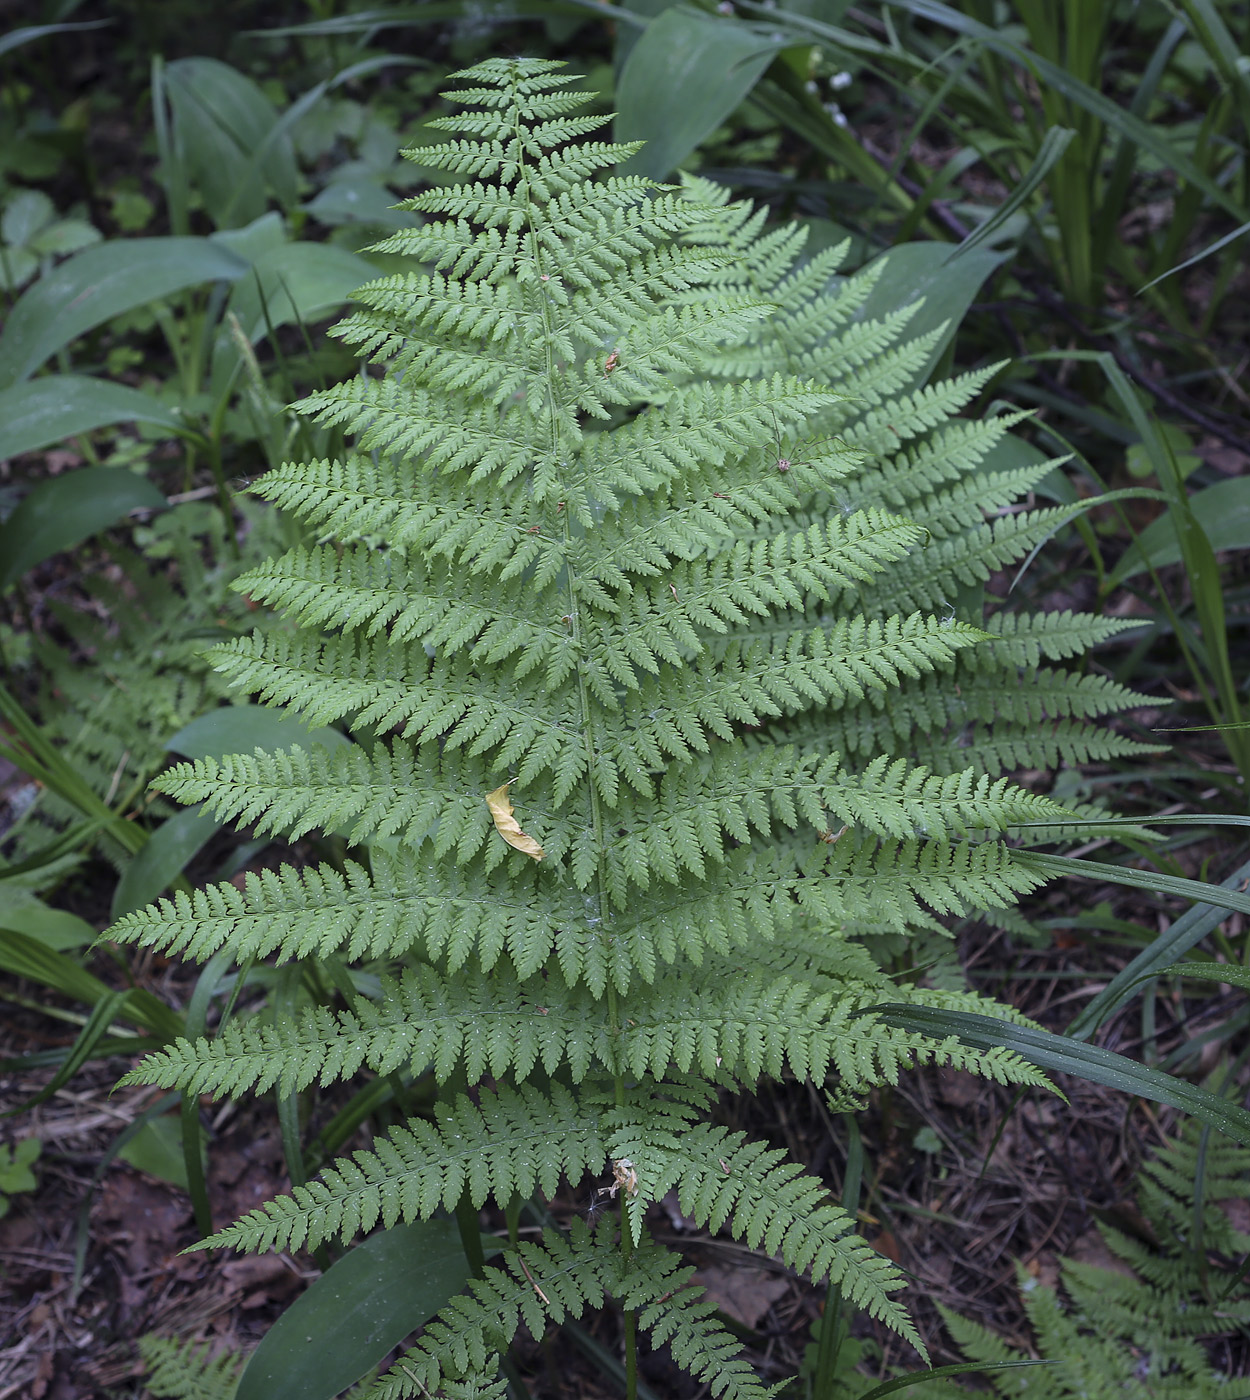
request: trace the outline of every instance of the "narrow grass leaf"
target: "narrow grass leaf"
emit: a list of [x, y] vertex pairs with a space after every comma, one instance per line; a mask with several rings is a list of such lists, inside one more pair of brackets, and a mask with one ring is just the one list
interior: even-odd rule
[[1241, 1142], [1250, 1144], [1250, 1112], [1208, 1091], [1104, 1049], [987, 1016], [929, 1008], [887, 1004], [864, 1011], [889, 1025], [935, 1038], [955, 1037], [963, 1044], [979, 1051], [1005, 1047], [1044, 1071], [1073, 1075], [1129, 1094], [1177, 1108]]
[[1234, 230], [1218, 239], [1197, 253], [1168, 269], [1136, 290], [1135, 295], [1139, 295], [1178, 272], [1182, 271], [1198, 263], [1232, 243], [1250, 231], [1250, 221], [1247, 221]]
[[[1070, 1038], [1085, 1039], [1131, 998], [1134, 989], [1142, 981], [1161, 974], [1163, 968], [1174, 964], [1228, 917], [1226, 908], [1210, 902], [1202, 902], [1190, 908], [1127, 965], [1085, 1008], [1064, 1032]], [[1223, 889], [1232, 892], [1244, 891], [1250, 881], [1250, 860], [1223, 882]]]
[[1204, 902], [1244, 913], [1250, 913], [1250, 895], [1233, 888], [1212, 887], [1202, 882], [1151, 871], [1143, 871], [1117, 865], [1094, 862], [1072, 857], [1031, 852], [1013, 852], [1013, 859], [1025, 867], [1048, 877], [1072, 877], [1102, 880], [1162, 895], [1170, 895], [1192, 901]]
[[64, 33], [97, 29], [114, 23], [110, 18], [93, 21], [38, 25], [20, 28], [0, 37], [0, 57], [17, 48], [46, 36]]
[[1060, 66], [1015, 42], [1007, 30], [997, 30], [934, 0], [885, 0], [885, 4], [981, 41], [989, 49], [1025, 69], [1039, 84], [1066, 98], [1145, 151], [1180, 178], [1201, 190], [1209, 199], [1237, 219], [1244, 218], [1245, 208], [1156, 129]]
[[1043, 182], [1051, 169], [1067, 149], [1076, 133], [1074, 129], [1055, 126], [1048, 131], [1028, 171], [1006, 200], [994, 210], [993, 214], [968, 235], [956, 248], [949, 259], [951, 263], [988, 240], [1007, 223]]
[[883, 1400], [886, 1396], [934, 1380], [968, 1374], [977, 1374], [1028, 1367], [1053, 1365], [1058, 1363], [1052, 1359], [1024, 1359], [998, 1362], [972, 1363], [951, 1365], [895, 1378], [876, 1387], [860, 1396], [858, 1400]]
[[72, 1078], [77, 1071], [91, 1056], [118, 1016], [123, 1014], [133, 992], [128, 989], [115, 990], [109, 989], [93, 1006], [79, 1034], [55, 1073], [42, 1090], [0, 1115], [7, 1118], [25, 1112], [49, 1099]]

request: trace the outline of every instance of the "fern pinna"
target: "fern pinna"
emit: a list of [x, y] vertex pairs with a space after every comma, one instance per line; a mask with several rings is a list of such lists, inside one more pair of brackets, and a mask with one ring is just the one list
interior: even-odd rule
[[[379, 246], [424, 268], [367, 284], [337, 335], [386, 370], [310, 396], [303, 411], [356, 436], [352, 456], [281, 466], [255, 488], [308, 526], [308, 542], [239, 582], [293, 624], [220, 647], [217, 663], [242, 691], [352, 733], [354, 744], [182, 764], [162, 777], [161, 790], [267, 832], [340, 831], [355, 850], [348, 862], [263, 874], [168, 901], [123, 920], [113, 936], [201, 958], [360, 959], [381, 975], [340, 1010], [317, 1006], [284, 1021], [234, 1020], [216, 1039], [177, 1043], [142, 1063], [133, 1079], [215, 1094], [325, 1084], [361, 1071], [436, 1076], [447, 1100], [214, 1236], [207, 1245], [296, 1248], [452, 1208], [555, 1193], [562, 1179], [615, 1201], [621, 1221], [521, 1245], [473, 1284], [378, 1386], [382, 1396], [495, 1393], [499, 1354], [522, 1322], [533, 1332], [610, 1299], [624, 1310], [630, 1372], [638, 1325], [726, 1397], [766, 1393], [673, 1255], [648, 1236], [647, 1206], [675, 1188], [686, 1213], [806, 1271], [920, 1344], [898, 1300], [899, 1273], [860, 1240], [823, 1185], [775, 1151], [713, 1123], [717, 1090], [788, 1072], [857, 1093], [930, 1056], [1032, 1083], [1027, 1065], [877, 1025], [869, 1008], [885, 1000], [974, 1009], [975, 996], [894, 983], [856, 936], [932, 929], [939, 914], [1009, 904], [1034, 882], [995, 834], [1062, 810], [995, 777], [1016, 738], [973, 770], [958, 762], [960, 735], [1005, 692], [1048, 684], [1039, 660], [1091, 644], [1106, 629], [1090, 618], [979, 626], [951, 615], [952, 596], [1055, 527], [1050, 513], [984, 526], [980, 504], [1028, 487], [1029, 471], [996, 473], [971, 490], [965, 480], [1011, 425], [953, 418], [980, 380], [924, 391], [909, 387], [927, 350], [899, 342], [906, 318], [857, 322], [866, 279], [838, 282], [828, 256], [802, 263], [799, 233], [762, 234], [759, 217], [695, 182], [679, 191], [632, 177], [590, 178], [636, 148], [584, 139], [596, 128], [551, 62], [494, 59], [467, 70], [453, 99], [477, 110], [433, 124], [465, 135], [418, 153], [447, 180], [408, 203], [428, 220]], [[1121, 703], [1121, 692], [1055, 680], [1073, 745], [1083, 742], [1076, 716]], [[926, 735], [927, 769], [907, 760]]]

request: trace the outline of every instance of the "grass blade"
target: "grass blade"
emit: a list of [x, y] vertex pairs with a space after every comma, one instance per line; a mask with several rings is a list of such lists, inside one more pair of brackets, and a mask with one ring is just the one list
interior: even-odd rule
[[952, 1036], [970, 1048], [982, 1050], [1006, 1048], [1044, 1071], [1073, 1075], [1130, 1094], [1179, 1109], [1244, 1144], [1250, 1144], [1250, 1112], [1190, 1083], [1104, 1049], [1047, 1032], [976, 1014], [894, 1004], [866, 1008], [861, 1015], [871, 1015], [890, 1026], [942, 1040]]
[[1008, 221], [1042, 183], [1049, 172], [1067, 149], [1076, 134], [1074, 129], [1063, 127], [1054, 127], [1048, 131], [1028, 171], [1006, 200], [956, 248], [951, 257], [952, 261], [991, 237]]
[[1031, 852], [1013, 852], [1013, 859], [1029, 869], [1049, 877], [1076, 877], [1102, 880], [1158, 894], [1172, 895], [1187, 900], [1218, 905], [1224, 908], [1250, 914], [1250, 895], [1236, 889], [1220, 887], [1214, 888], [1202, 882], [1152, 871], [1144, 871], [1116, 865], [1089, 861], [1072, 857]]
[[[989, 49], [1030, 72], [1040, 86], [1066, 98], [1175, 172], [1178, 177], [1202, 191], [1208, 198], [1238, 219], [1244, 218], [1245, 207], [1203, 172], [1189, 157], [1160, 136], [1157, 130], [1061, 67], [1013, 41], [1007, 35], [934, 0], [885, 0], [886, 4], [983, 42]], [[798, 16], [776, 15], [776, 22], [812, 29], [812, 23]]]
[[[1130, 999], [1134, 988], [1142, 981], [1161, 973], [1165, 967], [1174, 964], [1213, 930], [1227, 917], [1226, 909], [1208, 901], [1193, 906], [1130, 962], [1084, 1009], [1069, 1026], [1065, 1034], [1074, 1039], [1086, 1039], [1104, 1022]], [[1250, 880], [1250, 860], [1223, 882], [1223, 888], [1233, 892], [1244, 890]]]

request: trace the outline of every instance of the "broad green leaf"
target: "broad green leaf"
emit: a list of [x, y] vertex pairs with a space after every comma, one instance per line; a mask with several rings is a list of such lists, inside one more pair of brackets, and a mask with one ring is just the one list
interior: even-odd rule
[[276, 211], [268, 211], [246, 226], [219, 231], [211, 236], [212, 243], [227, 249], [251, 266], [264, 254], [288, 245], [288, 232], [285, 217]]
[[677, 5], [681, 0], [631, 0], [628, 11], [619, 11], [612, 17], [623, 19], [626, 12], [630, 17], [629, 21], [617, 22], [614, 49], [614, 68], [617, 76], [623, 71], [631, 53], [646, 30], [661, 14]]
[[4, 880], [0, 885], [0, 926], [25, 934], [52, 950], [64, 952], [90, 944], [97, 936], [95, 929], [80, 917], [66, 911], [50, 907], [28, 890]]
[[23, 286], [34, 277], [38, 270], [38, 259], [30, 252], [23, 248], [0, 248], [0, 288], [10, 292], [15, 291]]
[[30, 243], [30, 248], [41, 256], [69, 254], [98, 243], [103, 239], [99, 230], [84, 220], [72, 219], [60, 219], [40, 231]]
[[123, 385], [78, 375], [49, 375], [0, 389], [0, 460], [37, 450], [107, 425], [130, 421], [152, 423], [178, 433], [184, 425], [177, 413], [152, 396]]
[[398, 1341], [424, 1323], [466, 1286], [470, 1272], [455, 1222], [436, 1219], [383, 1230], [349, 1251], [307, 1289], [272, 1326], [251, 1357], [240, 1380], [235, 1400], [329, 1400], [368, 1372]]
[[116, 240], [86, 248], [42, 277], [22, 295], [7, 316], [0, 338], [0, 388], [26, 378], [54, 353], [93, 328], [122, 313], [193, 286], [216, 280], [233, 281], [247, 269], [247, 263], [209, 239], [194, 236]]
[[351, 742], [343, 733], [328, 727], [309, 728], [296, 714], [270, 707], [250, 704], [219, 707], [198, 717], [175, 734], [165, 747], [190, 759], [218, 758], [237, 753], [251, 753], [256, 749], [275, 751], [295, 746], [306, 747], [316, 744], [331, 747]]
[[267, 251], [258, 258], [249, 274], [239, 280], [232, 292], [228, 309], [234, 311], [249, 339], [256, 343], [270, 328], [292, 323], [308, 324], [343, 305], [355, 289], [378, 275], [378, 269], [364, 258], [331, 244], [292, 243]]
[[[27, 1137], [17, 1142], [11, 1149], [8, 1145], [0, 1145], [0, 1204], [6, 1195], [37, 1190], [38, 1182], [30, 1168], [42, 1152], [42, 1143], [37, 1137]], [[0, 1216], [5, 1212], [0, 1208]]]
[[9, 586], [31, 567], [118, 522], [134, 509], [164, 509], [167, 504], [164, 496], [147, 480], [126, 469], [92, 467], [42, 481], [31, 490], [0, 529], [0, 590]]
[[374, 176], [362, 174], [335, 179], [302, 207], [325, 225], [359, 224], [395, 230], [413, 226], [415, 220], [411, 212], [395, 209], [396, 196]]
[[184, 1190], [190, 1190], [181, 1137], [181, 1127], [178, 1117], [165, 1114], [149, 1120], [118, 1149], [117, 1156], [139, 1170]]
[[284, 207], [292, 207], [298, 198], [299, 177], [291, 141], [283, 131], [276, 131], [279, 113], [254, 81], [226, 64], [210, 58], [186, 58], [168, 64], [164, 85], [173, 109], [175, 129], [190, 178], [202, 195], [206, 212], [217, 228], [230, 228], [249, 223], [265, 212], [267, 193], [271, 192]]
[[129, 864], [115, 888], [111, 911], [112, 921], [157, 899], [182, 871], [188, 862], [222, 826], [220, 822], [198, 806], [180, 811], [159, 826]]
[[778, 52], [793, 41], [772, 29], [758, 28], [721, 16], [676, 6], [652, 21], [632, 49], [617, 83], [615, 136], [618, 141], [644, 140], [648, 144], [622, 168], [628, 172], [658, 178], [668, 175], [743, 101]]
[[0, 216], [0, 240], [11, 246], [25, 245], [41, 230], [54, 220], [56, 211], [53, 202], [44, 192], [35, 190], [18, 190], [9, 197]]
[[[1191, 512], [1215, 551], [1250, 549], [1250, 476], [1230, 478], [1196, 492], [1189, 497]], [[1108, 583], [1117, 585], [1147, 569], [1148, 563], [1157, 569], [1180, 562], [1181, 549], [1173, 524], [1166, 513], [1146, 527], [1124, 554], [1110, 575]]]
[[926, 1007], [885, 1004], [865, 1011], [888, 1025], [941, 1040], [952, 1036], [972, 1049], [987, 1050], [1000, 1047], [1010, 1050], [1044, 1071], [1069, 1074], [1136, 1096], [1175, 1107], [1240, 1142], [1250, 1145], [1250, 1112], [1206, 1090], [1102, 1048], [986, 1016]]

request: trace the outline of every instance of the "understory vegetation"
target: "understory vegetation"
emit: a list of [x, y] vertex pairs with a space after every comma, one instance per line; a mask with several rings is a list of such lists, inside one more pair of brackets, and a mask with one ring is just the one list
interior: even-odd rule
[[869, 1400], [885, 1396], [1250, 1397], [1247, 844], [1250, 437], [1244, 406], [1248, 6], [1156, 3], [610, 4], [577, 1], [356, 7], [243, 4], [230, 32], [194, 7], [36, 7], [0, 41], [0, 600], [0, 994], [5, 1000], [0, 1265], [9, 1284], [0, 1394], [302, 1400], [626, 1395]]

